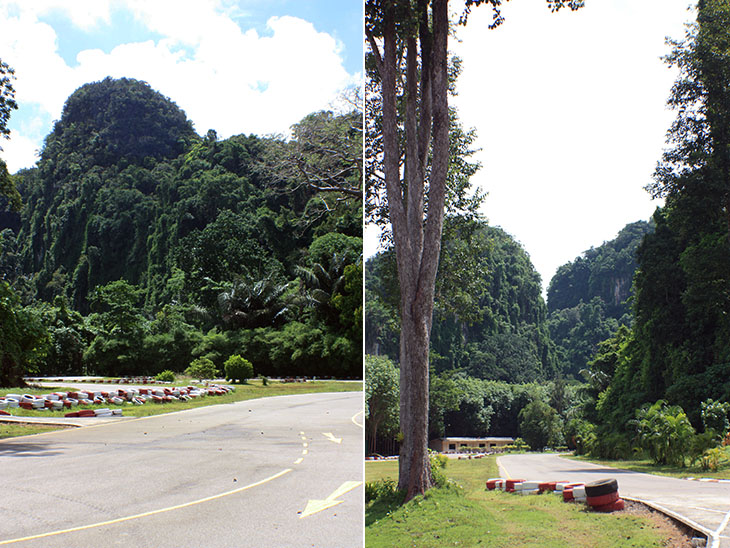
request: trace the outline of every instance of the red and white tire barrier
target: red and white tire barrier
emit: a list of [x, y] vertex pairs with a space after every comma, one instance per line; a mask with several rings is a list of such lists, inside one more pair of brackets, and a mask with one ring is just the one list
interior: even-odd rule
[[601, 512], [612, 512], [624, 509], [624, 501], [619, 497], [617, 480], [613, 478], [608, 478], [589, 483], [585, 486], [586, 496], [586, 502], [593, 510]]
[[[84, 390], [80, 391], [60, 392], [38, 396], [30, 394], [9, 394], [0, 397], [0, 410], [19, 408], [30, 410], [65, 410], [77, 406], [88, 406], [108, 404], [121, 406], [125, 404], [134, 405], [143, 405], [148, 402], [153, 402], [162, 404], [178, 401], [188, 401], [192, 399], [212, 395], [224, 395], [236, 389], [232, 386], [226, 385], [210, 385], [205, 388], [201, 388], [193, 386], [181, 387], [166, 387], [158, 389], [142, 388], [133, 388], [104, 391]], [[65, 417], [116, 416], [122, 415], [122, 409], [83, 409], [76, 412], [65, 413]], [[498, 488], [504, 489], [504, 479]]]
[[599, 507], [607, 505], [613, 503], [619, 499], [618, 491], [611, 493], [594, 497], [587, 497], [586, 502], [589, 506], [594, 507]]
[[502, 489], [508, 492], [515, 492], [525, 495], [537, 494], [551, 491], [561, 495], [564, 502], [585, 502], [593, 511], [604, 512], [611, 512], [623, 510], [625, 505], [618, 492], [618, 483], [614, 478], [605, 479], [586, 484], [579, 482], [552, 481], [546, 482], [533, 480], [515, 479], [491, 478], [486, 481], [486, 490], [493, 490]]
[[620, 511], [624, 509], [625, 505], [624, 500], [619, 497], [617, 500], [611, 503], [605, 505], [592, 507], [592, 510], [599, 512], [609, 512]]

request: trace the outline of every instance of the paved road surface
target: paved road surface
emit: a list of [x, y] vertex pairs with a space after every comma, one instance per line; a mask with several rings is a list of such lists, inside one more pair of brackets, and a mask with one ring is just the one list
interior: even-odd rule
[[[205, 407], [177, 413], [63, 431], [0, 442], [0, 468], [3, 486], [0, 496], [0, 545], [31, 547], [133, 546], [138, 547], [281, 547], [356, 548], [363, 545], [363, 493], [362, 392], [286, 396]], [[25, 537], [37, 537], [29, 540], [13, 541]], [[52, 533], [77, 528], [60, 534]]]
[[510, 455], [500, 456], [497, 460], [502, 472], [508, 477], [530, 479], [544, 479], [544, 481], [563, 480], [588, 482], [607, 477], [617, 478], [620, 495], [641, 500], [674, 514], [693, 524], [708, 535], [708, 547], [717, 548], [730, 548], [730, 530], [727, 525], [730, 520], [730, 483], [710, 483], [657, 476], [600, 466], [585, 462], [562, 458], [555, 455], [530, 455]]

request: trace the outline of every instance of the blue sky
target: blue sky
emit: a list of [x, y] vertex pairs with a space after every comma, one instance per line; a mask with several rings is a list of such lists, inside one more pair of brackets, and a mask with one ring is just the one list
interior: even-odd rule
[[0, 0], [0, 58], [16, 70], [16, 98], [21, 108], [11, 116], [11, 140], [3, 143], [3, 156], [12, 171], [32, 165], [54, 119], [59, 119], [65, 98], [82, 84], [109, 76], [139, 78], [177, 103], [187, 114], [200, 134], [214, 128], [222, 138], [238, 133], [285, 134], [290, 126], [312, 111], [335, 107], [345, 88], [360, 85], [362, 77], [362, 0], [74, 0]]

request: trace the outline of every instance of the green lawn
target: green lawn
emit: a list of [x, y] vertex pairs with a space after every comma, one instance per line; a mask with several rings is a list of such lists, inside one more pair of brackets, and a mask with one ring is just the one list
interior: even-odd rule
[[28, 435], [37, 434], [64, 429], [64, 427], [39, 425], [24, 423], [0, 423], [0, 439], [10, 438]]
[[[501, 548], [524, 547], [550, 548], [579, 547], [591, 548], [656, 547], [664, 546], [665, 540], [648, 519], [626, 513], [602, 514], [589, 512], [584, 504], [564, 503], [559, 496], [551, 493], [526, 496], [485, 490], [485, 479], [498, 476], [495, 457], [473, 460], [450, 460], [446, 468], [446, 475], [462, 488], [434, 489], [424, 497], [418, 497], [403, 506], [368, 503], [366, 507], [366, 544], [367, 548], [388, 547], [419, 547], [472, 546]], [[366, 462], [366, 481], [397, 477], [397, 462]]]
[[569, 458], [606, 466], [657, 475], [679, 478], [693, 477], [698, 478], [730, 479], [730, 447], [726, 447], [724, 451], [726, 456], [719, 470], [715, 471], [704, 471], [698, 466], [681, 468], [675, 466], [654, 464], [651, 460], [647, 459], [627, 460], [614, 461], [610, 460], [601, 460], [583, 456], [573, 456]]
[[[263, 386], [261, 380], [255, 379], [246, 384], [235, 385], [235, 391], [221, 396], [207, 396], [198, 398], [185, 402], [175, 402], [160, 404], [148, 402], [143, 405], [134, 405], [130, 403], [115, 405], [106, 403], [100, 406], [78, 406], [61, 411], [41, 410], [25, 410], [20, 408], [6, 409], [15, 416], [62, 417], [66, 412], [89, 408], [105, 407], [111, 409], [122, 408], [125, 416], [143, 417], [211, 405], [231, 403], [264, 397], [311, 393], [358, 391], [363, 389], [361, 382], [328, 381], [311, 381], [300, 383], [284, 383], [276, 381], [269, 381], [267, 386]], [[72, 391], [70, 389], [59, 386], [38, 389], [24, 388], [7, 388], [0, 390], [0, 396], [10, 393], [31, 394], [38, 395], [52, 393], [58, 391]]]

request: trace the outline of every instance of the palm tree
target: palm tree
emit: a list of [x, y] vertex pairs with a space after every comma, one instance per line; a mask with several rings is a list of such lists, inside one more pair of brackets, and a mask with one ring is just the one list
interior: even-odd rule
[[296, 266], [296, 273], [303, 282], [303, 295], [306, 306], [313, 308], [324, 318], [327, 323], [336, 322], [340, 312], [332, 304], [332, 298], [344, 289], [345, 279], [344, 273], [347, 262], [345, 254], [334, 253], [328, 264], [315, 263], [310, 267]]
[[249, 328], [263, 327], [279, 325], [284, 321], [290, 303], [285, 294], [289, 286], [288, 282], [283, 284], [270, 275], [260, 280], [253, 280], [249, 278], [238, 278], [218, 295], [218, 303], [224, 322], [233, 324], [238, 327]]

